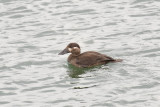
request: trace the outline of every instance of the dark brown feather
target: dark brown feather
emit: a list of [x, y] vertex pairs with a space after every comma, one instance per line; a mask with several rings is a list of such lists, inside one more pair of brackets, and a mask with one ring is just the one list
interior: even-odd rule
[[66, 48], [61, 52], [58, 54], [61, 55], [68, 53], [71, 53], [69, 57], [68, 58], [68, 62], [73, 65], [77, 67], [83, 68], [87, 67], [91, 67], [99, 65], [105, 64], [109, 62], [120, 62], [123, 60], [119, 59], [113, 59], [113, 58], [103, 54], [97, 52], [91, 51], [86, 52], [82, 53], [81, 54], [80, 47], [77, 43], [72, 43], [68, 44]]
[[73, 56], [72, 54], [69, 56], [68, 61], [69, 62], [74, 65], [76, 66], [83, 67], [90, 67], [98, 65], [105, 64], [112, 61], [116, 61], [114, 59], [105, 55], [98, 53], [99, 52], [87, 51], [89, 52], [85, 52], [77, 56]]

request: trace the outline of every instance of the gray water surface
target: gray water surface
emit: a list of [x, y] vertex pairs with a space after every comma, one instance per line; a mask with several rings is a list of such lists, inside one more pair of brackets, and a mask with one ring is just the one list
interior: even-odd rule
[[[3, 107], [160, 107], [160, 34], [160, 0], [0, 0], [0, 106]], [[114, 58], [122, 58], [124, 61], [120, 63], [112, 63], [91, 69], [84, 70], [74, 69], [67, 64], [67, 59], [68, 55], [60, 56], [57, 54], [71, 42], [75, 42], [79, 43], [83, 52], [90, 50], [100, 52]]]

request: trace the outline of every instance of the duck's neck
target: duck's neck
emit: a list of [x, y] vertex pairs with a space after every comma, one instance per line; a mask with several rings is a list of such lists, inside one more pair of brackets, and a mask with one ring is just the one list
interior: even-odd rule
[[68, 62], [79, 56], [81, 54], [70, 54], [68, 58]]
[[80, 55], [80, 53], [76, 54], [70, 54], [74, 57], [76, 57]]

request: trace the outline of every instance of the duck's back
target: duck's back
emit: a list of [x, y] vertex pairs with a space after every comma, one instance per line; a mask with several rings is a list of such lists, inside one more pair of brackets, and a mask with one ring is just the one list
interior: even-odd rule
[[100, 53], [92, 51], [87, 51], [89, 52], [85, 52], [81, 54], [76, 57], [73, 58], [74, 61], [72, 62], [71, 60], [71, 64], [72, 64], [79, 67], [90, 67], [98, 65], [105, 64], [112, 61], [116, 61], [114, 59], [110, 57]]

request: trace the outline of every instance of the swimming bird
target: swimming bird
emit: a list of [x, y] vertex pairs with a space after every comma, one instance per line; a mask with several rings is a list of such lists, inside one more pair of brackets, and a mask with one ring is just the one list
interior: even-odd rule
[[97, 52], [91, 51], [89, 51], [82, 53], [81, 52], [80, 46], [76, 43], [69, 43], [65, 49], [59, 53], [59, 55], [63, 55], [67, 53], [71, 53], [68, 58], [68, 62], [73, 65], [80, 68], [86, 68], [93, 67], [99, 65], [106, 64], [110, 62], [120, 62], [123, 60], [119, 59], [113, 59], [113, 58], [103, 54]]

